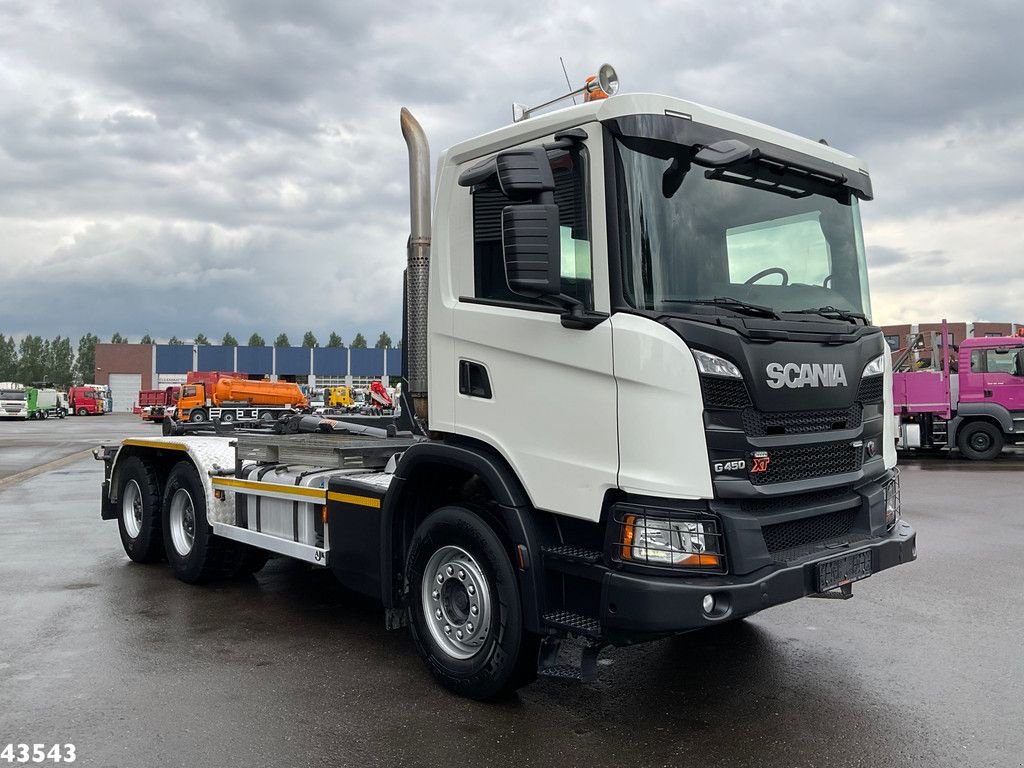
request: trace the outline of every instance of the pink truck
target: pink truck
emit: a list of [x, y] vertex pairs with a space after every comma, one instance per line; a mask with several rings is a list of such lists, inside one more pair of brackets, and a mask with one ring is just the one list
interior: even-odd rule
[[898, 447], [932, 449], [955, 446], [966, 459], [989, 460], [999, 455], [1005, 445], [1024, 441], [1024, 337], [990, 337], [965, 339], [956, 350], [951, 350], [944, 323], [941, 342], [936, 346], [929, 369], [893, 371], [893, 397]]

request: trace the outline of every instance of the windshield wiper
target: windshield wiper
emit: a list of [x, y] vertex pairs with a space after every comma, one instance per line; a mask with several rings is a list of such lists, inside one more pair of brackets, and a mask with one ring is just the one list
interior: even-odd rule
[[707, 305], [727, 307], [741, 313], [753, 316], [766, 317], [774, 319], [781, 319], [772, 308], [760, 305], [753, 304], [730, 297], [716, 297], [711, 299], [664, 299], [663, 301], [670, 303], [679, 303], [701, 305]]
[[850, 321], [855, 320], [860, 320], [867, 324], [867, 318], [864, 314], [852, 311], [842, 310], [832, 306], [828, 305], [823, 307], [786, 311], [790, 314], [816, 314], [828, 318], [833, 318]]

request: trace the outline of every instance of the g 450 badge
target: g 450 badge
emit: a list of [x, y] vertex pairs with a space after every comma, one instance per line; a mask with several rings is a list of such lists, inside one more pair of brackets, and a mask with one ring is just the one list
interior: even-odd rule
[[738, 460], [720, 461], [712, 462], [712, 469], [715, 474], [720, 474], [734, 472], [742, 472], [746, 467], [746, 461], [743, 459], [736, 459]]

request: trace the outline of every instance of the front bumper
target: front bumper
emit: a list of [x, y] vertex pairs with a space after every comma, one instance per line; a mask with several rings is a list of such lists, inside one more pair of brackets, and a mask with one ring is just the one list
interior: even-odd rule
[[[600, 620], [607, 636], [614, 641], [653, 635], [673, 634], [703, 628], [749, 615], [766, 608], [817, 593], [815, 564], [849, 553], [870, 550], [872, 574], [916, 559], [916, 533], [909, 523], [900, 521], [887, 536], [856, 543], [847, 549], [836, 550], [783, 566], [770, 566], [744, 576], [669, 577], [628, 572], [610, 572], [605, 575], [602, 591]], [[718, 607], [711, 615], [705, 614], [701, 603], [708, 593], [714, 596]]]

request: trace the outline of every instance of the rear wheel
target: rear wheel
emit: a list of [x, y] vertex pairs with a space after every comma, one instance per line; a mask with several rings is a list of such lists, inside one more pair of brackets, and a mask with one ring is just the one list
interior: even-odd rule
[[163, 536], [166, 555], [177, 578], [188, 583], [201, 583], [223, 575], [235, 565], [234, 551], [227, 540], [214, 536], [206, 512], [206, 496], [200, 477], [191, 462], [181, 461], [171, 470], [163, 496]]
[[232, 411], [223, 411], [220, 417], [221, 423], [233, 423], [235, 420], [235, 413]]
[[135, 562], [148, 563], [159, 561], [163, 556], [159, 485], [155, 474], [150, 467], [137, 457], [128, 457], [120, 469], [118, 494], [121, 510], [118, 519], [119, 532], [125, 553]]
[[260, 411], [259, 414], [259, 421], [267, 423], [274, 421], [274, 416], [272, 412], [268, 411]]
[[959, 449], [962, 455], [971, 460], [990, 460], [995, 458], [1001, 453], [1003, 446], [1003, 437], [1001, 431], [993, 424], [979, 421], [969, 423], [962, 428], [957, 440]]
[[535, 677], [539, 638], [524, 630], [518, 584], [506, 549], [495, 531], [469, 509], [452, 506], [436, 510], [417, 529], [410, 548], [407, 572], [410, 589], [410, 615], [416, 648], [436, 680], [459, 695], [485, 700], [507, 694]]

